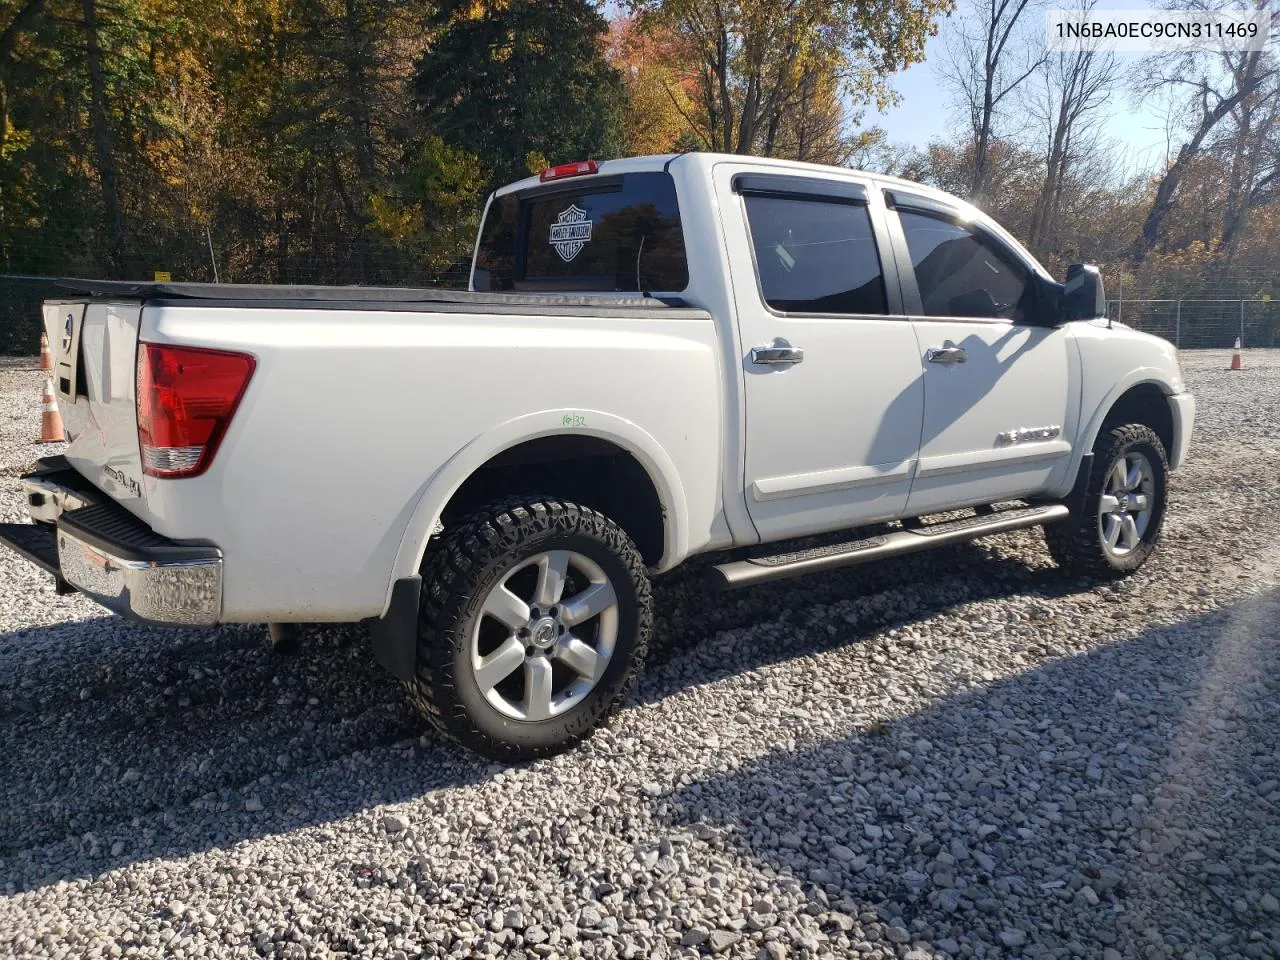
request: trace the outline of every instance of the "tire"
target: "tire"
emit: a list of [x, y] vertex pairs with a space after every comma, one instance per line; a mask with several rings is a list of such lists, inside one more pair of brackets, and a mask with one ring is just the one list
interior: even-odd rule
[[1145, 563], [1158, 543], [1167, 504], [1168, 462], [1164, 446], [1152, 429], [1139, 423], [1105, 428], [1094, 445], [1094, 458], [1081, 506], [1067, 518], [1044, 528], [1050, 554], [1065, 571], [1084, 576], [1117, 577], [1133, 572]]
[[461, 745], [492, 760], [519, 761], [554, 755], [584, 739], [616, 713], [635, 683], [646, 654], [652, 626], [652, 595], [644, 561], [630, 537], [613, 521], [591, 509], [550, 497], [507, 499], [457, 521], [424, 561], [415, 680], [407, 684], [411, 699], [430, 722]]

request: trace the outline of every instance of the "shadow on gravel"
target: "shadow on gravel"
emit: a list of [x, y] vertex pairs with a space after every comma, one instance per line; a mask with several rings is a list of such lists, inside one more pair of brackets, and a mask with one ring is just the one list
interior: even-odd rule
[[307, 632], [305, 654], [292, 659], [268, 651], [261, 626], [189, 631], [149, 628], [111, 616], [0, 635], [0, 782], [6, 785], [0, 815], [0, 893], [88, 875], [136, 860], [184, 854], [347, 817], [354, 812], [489, 775], [492, 765], [433, 741], [426, 756], [415, 747], [423, 725], [405, 702], [396, 684], [373, 663], [363, 629], [316, 628]]
[[796, 877], [825, 910], [874, 911], [881, 922], [905, 928], [910, 940], [985, 942], [1000, 957], [1000, 932], [1021, 927], [1027, 946], [1009, 954], [1035, 956], [1045, 948], [1098, 957], [1109, 944], [1127, 956], [1270, 957], [1280, 956], [1280, 918], [1275, 907], [1280, 885], [1280, 590], [1174, 626], [1150, 629], [1135, 638], [948, 699], [925, 712], [798, 753], [775, 753], [724, 775], [692, 784], [664, 800], [664, 818], [676, 825], [712, 823], [729, 848], [766, 868]]
[[[267, 651], [260, 626], [188, 631], [153, 628], [106, 616], [0, 635], [0, 783], [25, 785], [24, 791], [6, 790], [0, 814], [0, 893], [93, 874], [141, 859], [176, 856], [327, 822], [444, 787], [485, 780], [500, 768], [428, 734], [396, 684], [374, 664], [362, 627], [308, 629], [301, 656], [286, 659]], [[965, 546], [726, 595], [705, 590], [696, 566], [659, 582], [654, 669], [639, 691], [641, 701], [655, 701], [689, 684], [709, 682], [728, 673], [857, 641], [888, 624], [927, 619], [955, 603], [1033, 592], [1046, 597], [1090, 588], [1088, 583], [1065, 581], [1052, 569], [1035, 570], [984, 545]], [[810, 608], [839, 598], [885, 592], [889, 600], [859, 624], [853, 639], [842, 620], [840, 641], [811, 629], [745, 664], [684, 672], [663, 668], [675, 655], [724, 631], [804, 613]], [[925, 605], [892, 592], [913, 579], [942, 585], [942, 601]]]
[[[721, 633], [787, 617], [798, 622], [810, 608], [853, 597], [883, 595], [881, 604], [860, 620], [852, 635], [846, 623], [838, 623], [840, 639], [819, 640], [820, 631], [807, 631], [751, 660], [752, 668], [813, 653], [826, 648], [856, 642], [888, 626], [903, 625], [932, 618], [956, 605], [1017, 595], [1051, 598], [1089, 591], [1105, 581], [1065, 578], [1055, 566], [1030, 567], [1023, 559], [998, 552], [989, 541], [968, 543], [856, 567], [765, 584], [730, 592], [718, 592], [702, 585], [703, 570], [717, 559], [696, 558], [655, 584], [656, 612], [655, 628], [648, 664], [657, 669], [686, 650]], [[920, 603], [911, 587], [928, 583], [942, 586], [943, 602]], [[660, 700], [684, 684], [646, 685], [639, 695], [642, 701]], [[742, 668], [740, 663], [680, 680], [704, 684]], [[1011, 534], [1007, 538], [1041, 538], [1039, 531]], [[1044, 551], [1042, 543], [1036, 543], [1032, 551]]]

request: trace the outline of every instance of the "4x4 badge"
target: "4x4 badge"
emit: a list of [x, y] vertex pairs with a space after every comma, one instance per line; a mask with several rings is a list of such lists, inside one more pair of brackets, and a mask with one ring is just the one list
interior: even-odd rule
[[576, 257], [591, 238], [592, 226], [587, 211], [573, 204], [559, 213], [550, 227], [549, 242], [564, 262], [569, 262]]

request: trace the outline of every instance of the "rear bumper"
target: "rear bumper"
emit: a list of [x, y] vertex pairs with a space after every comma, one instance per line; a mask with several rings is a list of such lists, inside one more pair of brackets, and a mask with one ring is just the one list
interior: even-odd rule
[[[53, 499], [54, 492], [67, 491], [58, 502], [82, 504], [75, 509], [59, 510], [54, 523], [0, 524], [0, 541], [55, 575], [60, 587], [71, 586], [113, 611], [146, 622], [168, 625], [205, 626], [218, 622], [222, 601], [223, 559], [220, 549], [208, 544], [178, 543], [161, 536], [112, 500], [94, 498], [69, 478], [46, 472], [38, 475], [42, 489]], [[34, 513], [44, 508], [46, 504], [32, 504]]]

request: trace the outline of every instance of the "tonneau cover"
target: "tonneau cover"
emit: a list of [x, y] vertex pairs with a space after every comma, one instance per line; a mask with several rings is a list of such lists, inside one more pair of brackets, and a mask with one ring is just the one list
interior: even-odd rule
[[98, 299], [268, 301], [283, 301], [399, 303], [450, 303], [472, 305], [525, 305], [555, 307], [642, 307], [683, 306], [685, 302], [677, 298], [657, 298], [631, 295], [577, 294], [485, 293], [433, 288], [372, 287], [368, 286], [313, 286], [246, 284], [172, 283], [138, 281], [120, 281], [62, 278], [56, 281], [57, 286], [74, 294]]

